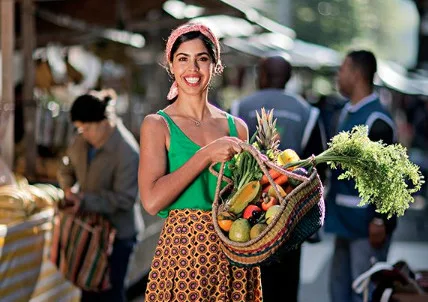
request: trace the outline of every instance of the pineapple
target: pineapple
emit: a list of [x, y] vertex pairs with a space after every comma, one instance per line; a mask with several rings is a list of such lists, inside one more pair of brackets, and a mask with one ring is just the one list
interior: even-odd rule
[[273, 109], [266, 111], [265, 108], [261, 108], [261, 117], [257, 111], [256, 112], [257, 121], [258, 125], [256, 127], [257, 130], [255, 134], [256, 142], [254, 143], [255, 147], [259, 149], [263, 154], [267, 155], [270, 160], [275, 160], [277, 156], [280, 151], [278, 147], [280, 143], [279, 138], [279, 134], [276, 128], [276, 122], [277, 120], [273, 118]]

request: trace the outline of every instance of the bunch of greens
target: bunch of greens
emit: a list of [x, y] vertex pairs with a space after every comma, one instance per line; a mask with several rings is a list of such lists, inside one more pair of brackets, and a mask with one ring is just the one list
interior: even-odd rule
[[260, 168], [256, 160], [248, 151], [244, 151], [239, 154], [235, 155], [235, 160], [229, 163], [229, 168], [232, 173], [232, 180], [234, 184], [234, 191], [238, 190], [251, 181], [258, 180], [262, 177], [263, 173]]
[[368, 129], [366, 125], [355, 126], [350, 132], [342, 132], [332, 138], [328, 145], [328, 149], [317, 156], [303, 160], [288, 164], [284, 168], [293, 166], [304, 167], [310, 167], [325, 162], [333, 169], [341, 168], [345, 171], [339, 176], [339, 179], [354, 179], [361, 198], [360, 206], [369, 203], [374, 204], [378, 212], [386, 214], [390, 217], [395, 214], [399, 216], [403, 215], [405, 210], [409, 207], [409, 203], [413, 201], [412, 193], [419, 191], [424, 181], [423, 177], [418, 166], [409, 161], [405, 148], [399, 144], [387, 145], [380, 141], [376, 142], [371, 141], [368, 137]]

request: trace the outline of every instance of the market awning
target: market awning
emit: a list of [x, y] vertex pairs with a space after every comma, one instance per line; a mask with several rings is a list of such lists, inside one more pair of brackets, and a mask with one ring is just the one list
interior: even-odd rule
[[142, 48], [145, 44], [145, 40], [144, 36], [138, 33], [135, 33], [124, 30], [120, 30], [113, 28], [108, 28], [86, 22], [82, 20], [74, 18], [68, 15], [62, 15], [49, 10], [39, 8], [36, 12], [37, 16], [42, 19], [53, 24], [66, 28], [71, 29], [89, 34], [126, 45], [131, 46], [138, 48]]
[[375, 81], [376, 85], [385, 86], [404, 94], [413, 95], [423, 95], [428, 96], [428, 73], [423, 74], [422, 71], [418, 72], [410, 72], [406, 69], [399, 65], [393, 62], [389, 61], [378, 61], [378, 77]]
[[342, 58], [340, 54], [334, 50], [329, 48], [295, 39], [291, 39], [290, 37], [277, 33], [263, 33], [246, 38], [227, 38], [223, 40], [223, 43], [228, 46], [239, 51], [259, 57], [276, 54], [288, 57], [292, 64], [297, 67], [308, 67], [312, 69], [318, 69], [322, 67], [338, 67], [341, 63]]

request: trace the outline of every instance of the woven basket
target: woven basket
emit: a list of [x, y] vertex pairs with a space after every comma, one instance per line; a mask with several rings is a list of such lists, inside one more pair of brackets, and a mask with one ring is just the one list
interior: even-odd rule
[[[217, 221], [217, 215], [225, 206], [220, 202], [223, 193], [229, 189], [232, 184], [231, 180], [224, 176], [224, 162], [221, 166], [219, 173], [215, 173], [218, 177], [216, 192], [212, 212], [213, 223], [216, 231], [220, 239], [222, 249], [231, 263], [238, 266], [245, 267], [255, 266], [268, 261], [278, 250], [287, 251], [295, 249], [323, 225], [325, 208], [323, 197], [323, 186], [314, 167], [309, 177], [300, 176], [282, 168], [265, 159], [263, 155], [252, 146], [245, 143], [240, 145], [244, 151], [248, 151], [257, 161], [264, 174], [268, 177], [269, 181], [273, 186], [280, 202], [281, 211], [259, 236], [247, 242], [243, 243], [232, 241], [226, 236], [220, 228]], [[282, 199], [280, 194], [268, 172], [269, 167], [289, 177], [302, 181], [293, 191]], [[220, 190], [223, 181], [227, 181], [228, 185]]]

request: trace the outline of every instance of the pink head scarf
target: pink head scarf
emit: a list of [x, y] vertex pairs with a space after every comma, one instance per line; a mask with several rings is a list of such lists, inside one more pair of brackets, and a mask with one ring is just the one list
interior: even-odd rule
[[[216, 65], [214, 69], [215, 73], [221, 73], [223, 69], [221, 62], [220, 55], [220, 46], [219, 42], [217, 38], [208, 27], [202, 24], [196, 23], [187, 23], [173, 30], [169, 37], [166, 45], [165, 54], [166, 63], [170, 62], [171, 51], [172, 47], [178, 38], [184, 34], [191, 32], [200, 32], [205, 36], [214, 44], [217, 57]], [[171, 100], [178, 96], [178, 87], [176, 81], [174, 81], [171, 87], [167, 96], [167, 100]]]

